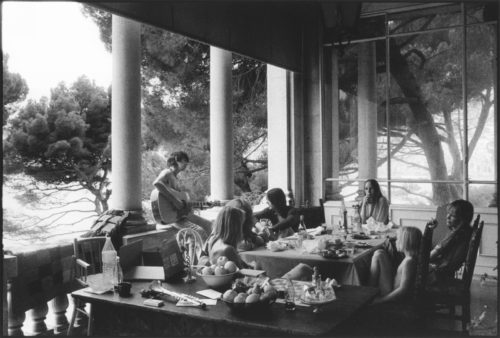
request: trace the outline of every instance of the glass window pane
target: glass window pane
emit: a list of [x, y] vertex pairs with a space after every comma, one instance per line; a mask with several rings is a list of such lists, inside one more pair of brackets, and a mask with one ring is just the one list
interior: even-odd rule
[[413, 32], [425, 30], [450, 27], [460, 25], [461, 23], [461, 14], [460, 5], [450, 5], [439, 7], [432, 7], [418, 11], [414, 11], [392, 14], [388, 15], [388, 20], [389, 34], [395, 34]]
[[466, 20], [467, 24], [472, 24], [477, 23], [494, 21], [498, 20], [498, 9], [496, 6], [499, 4], [494, 2], [491, 1], [482, 3], [480, 2], [466, 3]]
[[496, 196], [497, 186], [494, 184], [469, 184], [469, 201], [473, 204], [475, 208], [482, 207], [497, 207], [497, 203]]
[[[395, 38], [390, 40], [391, 51], [390, 66], [391, 74], [390, 101], [391, 157], [391, 179], [426, 179], [436, 181], [463, 180], [463, 137], [462, 62], [461, 58], [462, 50], [461, 38], [462, 34], [460, 29], [449, 30]], [[447, 190], [432, 191], [434, 202], [438, 204], [461, 197], [455, 189]]]
[[[463, 184], [434, 183], [436, 184], [415, 182], [391, 182], [391, 204], [408, 205], [421, 205], [432, 206], [443, 205], [451, 202], [463, 196], [459, 193], [463, 193]], [[437, 202], [433, 198], [435, 190], [440, 195], [448, 197]]]
[[496, 169], [495, 120], [495, 92], [494, 75], [496, 71], [496, 25], [478, 25], [467, 28], [467, 89], [468, 117], [468, 131], [469, 159], [468, 164], [469, 176], [470, 180], [496, 180]]

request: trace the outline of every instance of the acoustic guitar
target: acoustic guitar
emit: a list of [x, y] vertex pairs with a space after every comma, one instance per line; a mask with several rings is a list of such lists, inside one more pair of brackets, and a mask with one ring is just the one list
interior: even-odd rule
[[[170, 191], [171, 197], [161, 193], [156, 187], [152, 192], [150, 198], [153, 216], [156, 222], [162, 224], [169, 224], [175, 222], [188, 215], [193, 207], [195, 208], [202, 209], [205, 207], [221, 206], [221, 202], [216, 201], [212, 202], [207, 202], [189, 201], [189, 196], [187, 192], [182, 192]], [[176, 207], [171, 198], [176, 198], [179, 202], [184, 201], [186, 202], [186, 207], [180, 209]]]

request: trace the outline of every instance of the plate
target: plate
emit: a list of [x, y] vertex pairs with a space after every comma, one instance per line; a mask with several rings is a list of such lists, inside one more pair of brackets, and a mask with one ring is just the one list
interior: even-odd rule
[[370, 248], [373, 246], [365, 242], [356, 242], [355, 247], [360, 248]]
[[302, 296], [301, 298], [300, 296], [300, 301], [304, 303], [304, 304], [311, 305], [322, 305], [330, 303], [336, 300], [336, 297], [324, 300], [307, 300]]

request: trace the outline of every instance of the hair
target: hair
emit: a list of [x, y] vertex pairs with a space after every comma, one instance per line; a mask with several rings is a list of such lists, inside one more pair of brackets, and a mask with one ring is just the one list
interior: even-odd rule
[[268, 200], [273, 206], [280, 216], [284, 217], [286, 216], [286, 206], [287, 206], [285, 193], [284, 193], [282, 189], [278, 188], [269, 189], [266, 195]]
[[237, 208], [243, 211], [245, 215], [243, 224], [242, 229], [243, 237], [247, 237], [252, 234], [252, 229], [255, 223], [255, 220], [253, 216], [253, 211], [250, 203], [242, 198], [236, 198], [226, 203], [225, 205]]
[[403, 252], [408, 252], [410, 256], [417, 256], [419, 252], [421, 240], [422, 240], [422, 233], [420, 229], [416, 227], [410, 226], [403, 226], [398, 230], [396, 242], [396, 247], [398, 251]]
[[215, 219], [213, 225], [213, 234], [216, 239], [220, 239], [226, 244], [236, 247], [238, 243], [242, 237], [242, 225], [245, 217], [244, 212], [240, 209], [230, 206], [224, 206]]
[[178, 162], [182, 161], [189, 162], [189, 158], [186, 152], [182, 151], [178, 151], [172, 153], [167, 160], [167, 166], [170, 167], [178, 168]]
[[373, 179], [369, 179], [364, 182], [363, 188], [365, 187], [367, 183], [371, 183], [371, 184], [375, 190], [374, 196], [376, 201], [378, 201], [379, 198], [383, 196], [381, 190], [380, 186], [377, 180]]
[[457, 216], [458, 217], [462, 220], [463, 224], [468, 225], [470, 225], [472, 221], [474, 213], [474, 208], [472, 204], [468, 201], [461, 199], [459, 199], [454, 201], [449, 204], [447, 210], [454, 208]]

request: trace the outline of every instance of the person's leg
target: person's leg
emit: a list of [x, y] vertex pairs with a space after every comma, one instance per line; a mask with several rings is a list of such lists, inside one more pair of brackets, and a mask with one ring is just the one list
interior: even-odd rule
[[374, 252], [371, 262], [369, 285], [380, 288], [380, 296], [383, 296], [392, 291], [393, 287], [393, 273], [392, 264], [390, 259], [387, 253], [383, 250], [378, 250]]

